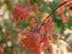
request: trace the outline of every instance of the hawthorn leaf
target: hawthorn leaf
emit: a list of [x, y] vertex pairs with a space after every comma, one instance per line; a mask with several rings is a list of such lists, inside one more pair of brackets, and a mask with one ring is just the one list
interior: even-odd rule
[[33, 32], [23, 32], [18, 34], [20, 35], [18, 36], [26, 36], [26, 38], [21, 38], [21, 42], [24, 44], [23, 47], [29, 50], [33, 50], [34, 49], [39, 45], [40, 39], [40, 35]]
[[30, 51], [34, 54], [40, 54], [40, 45], [39, 45], [34, 49]]
[[55, 24], [52, 19], [53, 18], [49, 17], [47, 22], [45, 24], [44, 28], [40, 30], [43, 35], [48, 28], [47, 34], [49, 35], [47, 36], [52, 36], [52, 33], [54, 28], [54, 24]]
[[43, 45], [41, 47], [41, 51], [45, 50], [48, 46], [51, 41], [52, 43], [52, 37], [49, 38], [44, 36], [42, 40], [41, 39], [40, 44], [43, 43]]
[[67, 23], [69, 20], [69, 18], [63, 14], [60, 16], [62, 17], [62, 21], [63, 23]]
[[13, 18], [16, 22], [17, 21], [20, 19], [20, 21], [24, 20], [24, 15], [26, 19], [28, 19], [30, 14], [29, 11], [28, 12], [25, 8], [24, 9], [22, 4], [15, 4], [16, 8], [14, 8], [12, 9], [13, 13], [12, 12]]

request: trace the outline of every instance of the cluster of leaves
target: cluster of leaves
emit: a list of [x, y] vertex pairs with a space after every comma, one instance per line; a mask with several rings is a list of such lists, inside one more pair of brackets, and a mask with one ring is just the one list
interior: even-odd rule
[[[43, 37], [41, 40], [40, 35], [35, 33], [34, 33], [34, 30], [32, 30], [32, 32], [27, 31], [27, 32], [25, 31], [25, 32], [21, 32], [21, 33], [19, 33], [19, 36], [22, 36], [21, 38], [21, 43], [24, 44], [23, 46], [25, 48], [32, 51], [34, 54], [40, 54], [40, 45], [43, 43], [42, 47], [41, 47], [41, 51], [45, 50], [49, 44], [49, 40], [52, 40], [52, 32], [53, 32], [54, 22], [53, 21], [52, 18], [48, 18], [48, 21], [45, 23], [45, 25], [43, 29], [41, 29], [41, 33], [42, 33]], [[22, 4], [15, 4], [15, 5], [17, 8], [15, 8], [12, 10], [14, 13], [13, 12], [14, 20], [18, 21], [19, 17], [21, 22], [24, 18], [21, 18], [21, 14], [23, 16], [23, 14], [26, 14], [29, 15], [29, 12], [24, 9], [23, 7]], [[44, 34], [46, 30], [48, 29], [48, 32], [47, 33], [48, 35], [47, 35], [48, 37], [45, 37]], [[27, 36], [24, 39], [23, 36]], [[21, 11], [23, 11], [21, 12]], [[18, 8], [18, 9], [17, 8]], [[22, 12], [23, 12], [23, 13]]]
[[[45, 50], [48, 46], [50, 44], [50, 42], [52, 42], [53, 38], [52, 38], [52, 33], [54, 28], [54, 24], [56, 24], [53, 22], [53, 19], [50, 17], [48, 18], [47, 22], [44, 23], [44, 28], [42, 28], [40, 27], [41, 30], [40, 31], [43, 36], [43, 38], [41, 39], [40, 35], [36, 33], [34, 33], [34, 30], [32, 30], [32, 32], [30, 32], [28, 31], [26, 32], [26, 31], [23, 31], [19, 33], [19, 36], [22, 36], [20, 39], [22, 44], [25, 44], [23, 45], [23, 48], [26, 48], [28, 50], [32, 51], [33, 54], [40, 54], [40, 51], [42, 51]], [[13, 16], [15, 21], [18, 21], [20, 17], [20, 21], [22, 21], [24, 19], [23, 13], [26, 16], [25, 18], [28, 19], [29, 18], [29, 12], [25, 10], [25, 8], [23, 8], [22, 4], [15, 4], [16, 8], [13, 9], [12, 10], [14, 13], [13, 13]], [[62, 18], [65, 18], [65, 19], [63, 19], [63, 22], [66, 23], [68, 21], [68, 18], [66, 19], [66, 16], [63, 13]], [[72, 9], [71, 8], [72, 8], [71, 4], [69, 4], [69, 13], [71, 14], [72, 12], [71, 12]], [[47, 37], [44, 36], [44, 34], [46, 31], [47, 30]], [[70, 1], [66, 1], [70, 3]], [[43, 43], [43, 45], [41, 45]], [[61, 9], [58, 9], [61, 10]], [[62, 12], [64, 12], [62, 11]], [[66, 21], [65, 20], [66, 19]], [[63, 8], [62, 8], [63, 9]], [[32, 12], [32, 11], [31, 11]], [[42, 25], [41, 25], [42, 26]], [[48, 30], [47, 29], [48, 29]]]

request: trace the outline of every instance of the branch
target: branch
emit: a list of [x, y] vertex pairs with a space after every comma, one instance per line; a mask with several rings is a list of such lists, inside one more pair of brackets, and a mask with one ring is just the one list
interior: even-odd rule
[[64, 41], [69, 44], [70, 47], [72, 47], [72, 46], [69, 42], [64, 39], [60, 37], [60, 39]]
[[0, 42], [1, 43], [8, 40], [9, 39], [18, 35], [18, 33], [17, 33], [13, 35], [8, 37], [5, 39], [1, 41]]
[[38, 22], [38, 20], [34, 14], [31, 8], [28, 0], [26, 0], [28, 4], [28, 6], [33, 16], [36, 20], [37, 24]]
[[[72, 46], [69, 42], [64, 39], [60, 37], [60, 39], [64, 41], [71, 47], [72, 47]], [[52, 34], [52, 36], [58, 37], [58, 35], [56, 34]]]
[[68, 2], [65, 2], [61, 4], [56, 8], [54, 10], [51, 14], [50, 12], [50, 15], [46, 17], [46, 18], [43, 22], [40, 27], [44, 24], [47, 19], [55, 12], [58, 8], [67, 3]]

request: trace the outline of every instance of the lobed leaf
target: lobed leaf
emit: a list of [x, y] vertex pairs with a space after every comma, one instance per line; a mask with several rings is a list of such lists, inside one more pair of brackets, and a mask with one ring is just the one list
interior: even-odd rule
[[12, 9], [13, 13], [12, 12], [13, 18], [16, 22], [17, 21], [20, 19], [20, 21], [24, 20], [24, 15], [26, 19], [28, 19], [30, 14], [28, 11], [27, 12], [25, 8], [23, 8], [22, 4], [15, 4], [15, 5], [17, 7]]
[[43, 43], [42, 48], [41, 46], [41, 51], [45, 50], [48, 46], [51, 41], [52, 41], [52, 37], [48, 38], [49, 37], [44, 37], [40, 42], [40, 44]]
[[53, 28], [54, 30], [54, 24], [56, 23], [52, 22], [52, 18], [48, 18], [48, 20], [43, 29], [40, 30], [43, 35], [48, 28], [47, 34], [49, 35], [47, 36], [52, 36]]
[[33, 32], [23, 32], [18, 34], [20, 35], [18, 36], [26, 36], [26, 38], [21, 38], [21, 42], [24, 44], [23, 47], [29, 50], [33, 50], [34, 49], [38, 46], [40, 41], [40, 37], [39, 34], [37, 34]]

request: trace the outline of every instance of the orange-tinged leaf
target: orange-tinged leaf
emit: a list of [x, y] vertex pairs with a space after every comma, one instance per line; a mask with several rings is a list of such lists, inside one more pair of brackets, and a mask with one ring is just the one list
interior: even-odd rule
[[70, 48], [71, 53], [72, 51], [72, 41], [70, 44], [71, 45]]
[[72, 0], [66, 0], [67, 2], [72, 3]]
[[68, 11], [72, 17], [72, 0], [68, 0], [69, 6], [69, 10]]
[[42, 37], [44, 38], [40, 41], [40, 45], [42, 42], [43, 44], [41, 47], [41, 51], [45, 50], [47, 48], [49, 44], [52, 39], [52, 37], [48, 38], [49, 37]]
[[28, 19], [29, 17], [29, 15], [25, 15], [25, 18]]
[[28, 19], [30, 14], [28, 11], [27, 12], [25, 8], [23, 8], [22, 4], [15, 4], [16, 8], [14, 8], [12, 9], [13, 13], [12, 16], [13, 14], [13, 18], [16, 22], [17, 21], [20, 19], [20, 21], [24, 20], [24, 15], [26, 19]]
[[62, 21], [63, 23], [67, 23], [69, 20], [69, 18], [63, 14], [60, 16], [62, 17]]
[[39, 45], [34, 49], [30, 51], [34, 54], [40, 54], [40, 45]]
[[[58, 8], [58, 15], [60, 15], [64, 13], [65, 11], [65, 6], [67, 5], [62, 5], [62, 6]], [[63, 1], [59, 0], [59, 5], [63, 3]]]
[[54, 27], [55, 23], [53, 21], [50, 25], [49, 23], [47, 34], [48, 36], [52, 36], [52, 34]]
[[43, 35], [48, 28], [47, 34], [49, 35], [47, 36], [52, 36], [53, 28], [54, 30], [54, 24], [56, 23], [52, 22], [52, 18], [48, 18], [48, 20], [45, 25], [43, 29], [40, 30]]
[[40, 41], [40, 37], [39, 34], [37, 34], [33, 32], [22, 32], [18, 34], [21, 36], [26, 36], [26, 38], [21, 38], [21, 42], [25, 45], [22, 47], [24, 47], [29, 50], [33, 50], [34, 49], [38, 46]]

